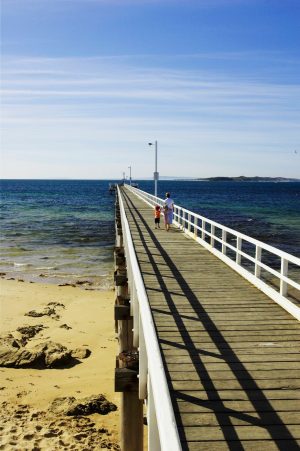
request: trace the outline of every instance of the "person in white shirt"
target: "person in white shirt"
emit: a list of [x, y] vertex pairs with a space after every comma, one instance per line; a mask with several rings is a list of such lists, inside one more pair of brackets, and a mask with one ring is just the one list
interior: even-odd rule
[[168, 191], [166, 194], [166, 198], [164, 201], [164, 217], [165, 227], [166, 231], [169, 231], [171, 225], [173, 220], [173, 215], [174, 203], [170, 196], [170, 194]]

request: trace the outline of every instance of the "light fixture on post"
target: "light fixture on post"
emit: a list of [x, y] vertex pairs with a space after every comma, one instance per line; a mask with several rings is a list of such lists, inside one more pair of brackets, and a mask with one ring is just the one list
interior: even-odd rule
[[151, 146], [154, 144], [155, 146], [155, 164], [154, 181], [154, 185], [155, 187], [154, 194], [157, 198], [157, 183], [159, 178], [159, 174], [157, 170], [157, 141], [154, 142], [156, 143], [149, 142], [148, 145]]

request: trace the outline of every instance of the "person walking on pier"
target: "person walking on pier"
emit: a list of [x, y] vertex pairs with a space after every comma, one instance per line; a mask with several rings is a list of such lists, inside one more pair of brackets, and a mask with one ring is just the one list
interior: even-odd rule
[[160, 221], [161, 209], [159, 205], [156, 205], [154, 212], [155, 222], [155, 229], [160, 228]]
[[167, 230], [168, 232], [173, 221], [173, 213], [174, 203], [170, 196], [170, 194], [168, 191], [166, 194], [166, 198], [164, 201], [164, 218], [166, 232]]

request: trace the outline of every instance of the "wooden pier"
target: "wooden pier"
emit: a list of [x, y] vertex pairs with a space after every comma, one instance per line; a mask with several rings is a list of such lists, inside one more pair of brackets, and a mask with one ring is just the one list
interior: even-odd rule
[[191, 451], [220, 450], [300, 450], [300, 323], [262, 292], [176, 227], [167, 232], [162, 228], [155, 231], [153, 209], [126, 188], [121, 187], [122, 197], [138, 262], [149, 301], [163, 361], [182, 449]]

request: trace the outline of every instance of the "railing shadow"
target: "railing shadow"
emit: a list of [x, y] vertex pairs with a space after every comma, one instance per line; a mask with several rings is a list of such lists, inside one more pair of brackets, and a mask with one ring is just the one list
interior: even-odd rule
[[[157, 277], [158, 290], [162, 292], [167, 305], [177, 326], [183, 344], [169, 341], [159, 338], [160, 345], [169, 344], [187, 351], [191, 362], [206, 394], [206, 400], [193, 395], [191, 390], [188, 394], [173, 388], [170, 372], [162, 350], [162, 357], [164, 362], [177, 422], [182, 443], [183, 450], [188, 450], [186, 430], [183, 426], [179, 408], [180, 402], [185, 401], [211, 410], [214, 414], [217, 422], [230, 449], [239, 451], [244, 449], [232, 419], [234, 418], [265, 429], [276, 444], [279, 450], [286, 451], [287, 442], [289, 450], [299, 449], [297, 442], [272, 406], [269, 400], [240, 360], [222, 333], [203, 307], [186, 280], [180, 275], [180, 271], [162, 245], [140, 211], [134, 204], [129, 195], [123, 191], [124, 200], [128, 207], [127, 216], [131, 215], [131, 219], [134, 223], [140, 240], [144, 247], [147, 257], [153, 268], [153, 272]], [[159, 277], [160, 272], [153, 256], [153, 245], [163, 258], [163, 262], [167, 265], [189, 305], [192, 309], [218, 351], [211, 353], [198, 348], [186, 327], [183, 318], [179, 311], [165, 282], [165, 277]], [[256, 416], [226, 407], [210, 375], [205, 363], [202, 359], [202, 355], [209, 355], [220, 357], [221, 361], [227, 364], [232, 373], [245, 393], [245, 399], [252, 404]], [[151, 249], [149, 249], [149, 237], [147, 241], [141, 227], [145, 228], [151, 240]], [[242, 374], [243, 378], [238, 377]]]

